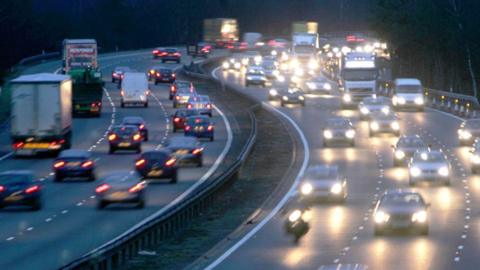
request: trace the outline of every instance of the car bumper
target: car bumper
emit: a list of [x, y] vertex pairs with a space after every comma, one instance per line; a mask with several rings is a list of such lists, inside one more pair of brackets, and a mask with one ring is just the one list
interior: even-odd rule
[[78, 168], [74, 169], [58, 169], [53, 172], [58, 176], [69, 177], [84, 177], [92, 175], [94, 169], [83, 169]]
[[130, 150], [139, 148], [141, 145], [141, 143], [135, 142], [116, 142], [114, 143], [110, 143], [110, 147], [112, 147], [118, 149], [123, 149]]
[[30, 195], [23, 195], [25, 194], [15, 196], [11, 194], [7, 196], [2, 196], [0, 199], [0, 204], [3, 205], [28, 205], [34, 203], [40, 199], [41, 195], [40, 194]]
[[193, 136], [199, 138], [210, 138], [214, 137], [214, 133], [212, 132], [205, 132], [189, 131], [185, 131], [185, 136]]
[[149, 169], [137, 170], [137, 171], [142, 177], [151, 178], [155, 178], [159, 179], [166, 178], [170, 178], [175, 175], [176, 171], [176, 169], [174, 168], [161, 168], [157, 169]]
[[143, 200], [143, 195], [140, 193], [131, 193], [127, 191], [121, 191], [116, 192], [110, 192], [112, 193], [97, 196], [98, 200], [102, 202], [115, 203], [131, 203], [141, 201]]

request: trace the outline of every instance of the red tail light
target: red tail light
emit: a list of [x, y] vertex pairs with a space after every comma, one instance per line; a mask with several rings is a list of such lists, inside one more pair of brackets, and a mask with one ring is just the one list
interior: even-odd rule
[[191, 126], [185, 126], [185, 131], [187, 131], [191, 130]]
[[172, 159], [167, 160], [165, 163], [166, 166], [170, 167], [174, 165], [176, 161], [176, 159], [174, 158], [170, 158]]
[[212, 106], [211, 104], [207, 104], [206, 106], [209, 110], [210, 108], [211, 110]]
[[96, 188], [96, 193], [102, 193], [108, 190], [109, 188], [110, 190], [110, 186], [107, 184], [103, 184], [101, 185]]
[[27, 194], [31, 194], [39, 191], [40, 189], [41, 188], [37, 185], [33, 185], [35, 186], [32, 186], [26, 189], [25, 192]]
[[141, 160], [137, 160], [135, 164], [135, 165], [137, 168], [142, 167], [146, 164], [146, 160], [144, 159], [139, 159]]
[[180, 118], [179, 117], [175, 117], [174, 120], [174, 122], [178, 123], [179, 121], [180, 123]]
[[96, 103], [92, 103], [91, 106], [92, 107], [96, 107], [98, 105]]
[[[102, 102], [97, 102], [97, 106], [100, 107], [102, 106]], [[123, 76], [123, 75], [122, 74], [122, 76]]]
[[175, 87], [173, 84], [170, 89], [172, 93], [173, 92], [175, 91]]
[[180, 98], [180, 96], [176, 96], [176, 99], [179, 100]]
[[180, 53], [177, 52], [173, 54], [176, 56], [180, 56]]
[[160, 51], [156, 50], [153, 50], [152, 53], [154, 54], [156, 54]]
[[209, 125], [207, 129], [208, 131], [212, 131], [214, 127], [211, 125]]
[[18, 149], [23, 147], [24, 146], [24, 142], [16, 142], [18, 143], [14, 143], [13, 146], [14, 149]]
[[84, 168], [89, 168], [93, 166], [94, 162], [89, 160], [90, 161], [86, 161], [82, 163], [81, 167]]
[[54, 163], [53, 167], [56, 169], [60, 168], [64, 166], [65, 166], [66, 163], [63, 161], [58, 161]]
[[108, 140], [110, 141], [114, 141], [117, 137], [117, 135], [115, 134], [111, 134], [108, 136]]
[[168, 53], [167, 52], [163, 52], [159, 55], [164, 56], [168, 55]]
[[56, 141], [54, 141], [50, 143], [50, 146], [55, 146], [59, 143]]
[[120, 93], [122, 97], [124, 96], [124, 92], [123, 89]]
[[5, 191], [5, 187], [4, 186], [0, 186], [0, 192], [1, 192]]
[[172, 74], [172, 77], [176, 77], [176, 74]]
[[145, 127], [144, 123], [143, 125], [142, 123], [139, 127], [140, 130], [143, 130]]
[[192, 154], [196, 155], [201, 153], [203, 150], [203, 148], [196, 148], [198, 149], [194, 149], [192, 153]]
[[129, 192], [134, 193], [139, 191], [143, 189], [144, 188], [144, 184], [143, 183], [139, 183], [129, 189]]
[[193, 108], [192, 104], [188, 104], [187, 107], [188, 109], [192, 109]]
[[160, 73], [156, 73], [156, 76], [159, 77], [162, 75]]
[[140, 134], [136, 134], [133, 136], [133, 140], [138, 141], [142, 139], [142, 136]]

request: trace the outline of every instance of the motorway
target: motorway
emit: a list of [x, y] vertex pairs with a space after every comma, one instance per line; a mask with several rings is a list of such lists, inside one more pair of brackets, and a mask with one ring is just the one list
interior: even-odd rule
[[[161, 213], [181, 198], [189, 194], [212, 174], [222, 161], [232, 144], [233, 137], [230, 125], [222, 111], [216, 110], [213, 117], [216, 124], [215, 142], [205, 142], [204, 163], [203, 168], [181, 168], [179, 172], [179, 182], [173, 186], [166, 181], [149, 184], [146, 195], [146, 207], [141, 210], [119, 206], [97, 211], [94, 191], [96, 183], [69, 181], [58, 183], [53, 182], [51, 170], [52, 158], [14, 158], [9, 154], [10, 144], [7, 130], [0, 133], [0, 171], [23, 169], [33, 170], [43, 184], [44, 208], [36, 212], [8, 208], [0, 212], [0, 249], [2, 253], [0, 260], [0, 269], [56, 269], [111, 240], [153, 215]], [[143, 144], [143, 151], [160, 147], [172, 134], [169, 119], [174, 110], [168, 98], [168, 85], [151, 86], [152, 92], [149, 108], [120, 108], [120, 96], [116, 84], [110, 83], [112, 70], [117, 66], [127, 66], [142, 72], [152, 65], [163, 65], [152, 59], [150, 51], [138, 51], [104, 55], [99, 57], [99, 65], [106, 82], [102, 118], [76, 118], [73, 122], [73, 148], [91, 150], [97, 161], [97, 178], [116, 171], [132, 171], [136, 154], [122, 154], [108, 155], [108, 143], [105, 137], [109, 128], [121, 121], [124, 116], [141, 116], [147, 121], [151, 139]], [[59, 70], [60, 61], [52, 61], [26, 69], [24, 73], [54, 72]], [[182, 62], [189, 64], [190, 58], [184, 55]], [[174, 68], [180, 68], [178, 64], [162, 64]], [[180, 132], [175, 136], [184, 136]]]
[[[340, 265], [355, 267], [366, 266], [370, 269], [478, 269], [477, 256], [480, 252], [480, 220], [476, 206], [480, 198], [480, 176], [471, 175], [467, 148], [458, 146], [457, 129], [463, 119], [442, 112], [429, 109], [422, 113], [399, 113], [402, 134], [419, 134], [428, 143], [445, 151], [454, 169], [451, 187], [422, 187], [416, 188], [430, 204], [430, 232], [429, 236], [401, 235], [375, 237], [373, 231], [372, 212], [377, 199], [388, 188], [409, 188], [407, 168], [393, 168], [391, 145], [396, 143], [396, 137], [384, 136], [369, 138], [367, 122], [360, 122], [357, 111], [342, 111], [338, 94], [319, 96], [308, 95], [305, 107], [291, 105], [281, 108], [279, 102], [267, 101], [268, 88], [244, 87], [244, 75], [233, 72], [226, 72], [218, 68], [211, 73], [218, 79], [264, 102], [265, 106], [274, 108], [284, 114], [300, 127], [310, 154], [307, 158], [308, 165], [338, 164], [349, 181], [349, 196], [346, 204], [320, 204], [312, 207], [311, 229], [298, 245], [283, 231], [284, 214], [281, 210], [265, 223], [259, 222], [252, 231], [237, 242], [206, 269], [334, 269]], [[325, 149], [322, 145], [322, 128], [330, 116], [348, 116], [357, 127], [356, 148], [333, 147]], [[287, 196], [294, 196], [292, 191]]]

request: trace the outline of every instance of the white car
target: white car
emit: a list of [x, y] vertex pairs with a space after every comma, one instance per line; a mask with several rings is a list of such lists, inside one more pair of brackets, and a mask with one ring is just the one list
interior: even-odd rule
[[394, 166], [407, 166], [409, 161], [417, 151], [428, 151], [429, 147], [422, 139], [419, 135], [403, 135], [397, 141], [396, 145], [392, 145], [393, 151], [393, 162]]
[[374, 96], [376, 97], [369, 97], [365, 98], [360, 102], [358, 106], [360, 113], [360, 119], [364, 120], [368, 120], [369, 119], [371, 114], [378, 113], [390, 114], [392, 112], [390, 99], [389, 99], [385, 97], [380, 97]]
[[415, 109], [419, 111], [423, 111], [424, 109], [425, 102], [423, 94], [423, 88], [421, 83], [418, 79], [408, 78], [400, 78], [395, 80], [394, 85], [394, 94], [392, 100], [393, 106], [397, 109], [402, 109], [411, 108]]
[[332, 83], [327, 79], [323, 77], [315, 76], [313, 77], [305, 80], [305, 84], [304, 88], [308, 93], [315, 94], [321, 94], [319, 93], [327, 94], [331, 93], [334, 87]]
[[369, 136], [371, 137], [377, 134], [382, 133], [390, 133], [399, 136], [400, 134], [400, 126], [396, 115], [392, 113], [388, 114], [380, 113], [379, 112], [370, 114], [369, 131]]
[[245, 84], [247, 88], [251, 85], [259, 85], [265, 88], [267, 79], [265, 73], [262, 67], [258, 66], [254, 66], [256, 67], [249, 67], [245, 75]]
[[445, 185], [450, 185], [451, 173], [452, 175], [451, 165], [448, 160], [444, 153], [440, 150], [431, 150], [427, 151], [417, 151], [412, 158], [408, 166], [409, 168], [409, 184], [412, 186], [416, 185], [419, 182], [428, 182], [430, 183], [439, 182]]
[[323, 131], [323, 146], [326, 147], [334, 143], [348, 143], [352, 148], [355, 144], [355, 137], [356, 133], [353, 124], [346, 118], [332, 118], [328, 119], [327, 123]]
[[307, 170], [299, 186], [299, 191], [302, 199], [306, 201], [321, 200], [328, 200], [342, 203], [346, 201], [348, 195], [347, 188], [347, 180], [345, 176], [341, 175], [337, 166], [331, 166], [313, 166], [308, 169]]

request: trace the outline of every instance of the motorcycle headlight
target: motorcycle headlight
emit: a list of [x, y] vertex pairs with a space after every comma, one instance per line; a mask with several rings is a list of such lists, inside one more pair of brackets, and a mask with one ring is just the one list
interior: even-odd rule
[[440, 167], [442, 168], [438, 169], [438, 174], [445, 177], [449, 175], [449, 171], [448, 167], [444, 166], [445, 167]]
[[301, 192], [303, 195], [307, 195], [311, 194], [311, 193], [313, 190], [313, 186], [309, 183], [304, 183], [301, 187]]
[[370, 124], [370, 128], [375, 131], [379, 130], [379, 125], [378, 123], [374, 121], [375, 122], [371, 122]]
[[351, 100], [351, 95], [349, 94], [344, 94], [343, 96], [343, 100], [346, 102], [351, 102], [352, 98]]
[[421, 174], [421, 170], [417, 167], [412, 167], [411, 169], [410, 167], [410, 172], [411, 176], [416, 177], [420, 176]]
[[323, 133], [324, 137], [328, 139], [331, 139], [333, 136], [332, 132], [329, 130], [325, 130]]
[[347, 131], [346, 130], [345, 136], [350, 139], [353, 139], [355, 135], [355, 130], [351, 129]]
[[382, 211], [377, 211], [374, 216], [374, 220], [375, 222], [380, 224], [383, 223], [388, 222], [388, 221], [390, 217], [388, 214]]
[[294, 222], [298, 221], [301, 217], [302, 216], [302, 212], [299, 210], [297, 209], [295, 210], [290, 214], [288, 219], [289, 219], [290, 222]]
[[413, 214], [411, 220], [413, 221], [411, 222], [425, 223], [427, 220], [427, 212], [424, 210], [420, 210], [422, 211], [418, 211]]
[[399, 130], [400, 128], [399, 123], [396, 121], [391, 123], [391, 128], [394, 130]]
[[342, 191], [342, 184], [340, 183], [336, 183], [331, 187], [330, 192], [334, 194], [340, 194]]
[[395, 155], [396, 159], [397, 159], [401, 160], [405, 158], [405, 153], [403, 151], [399, 150], [398, 149], [395, 153]]
[[422, 105], [424, 104], [424, 100], [423, 97], [417, 97], [416, 99], [415, 97], [414, 103], [418, 105]]
[[364, 107], [361, 107], [360, 112], [365, 115], [368, 114], [370, 113], [368, 112], [370, 112], [368, 108]]
[[277, 96], [278, 95], [278, 91], [275, 89], [271, 89], [269, 92], [270, 95], [273, 96]]
[[326, 90], [330, 91], [332, 88], [331, 84], [329, 83], [324, 83], [323, 88]]

